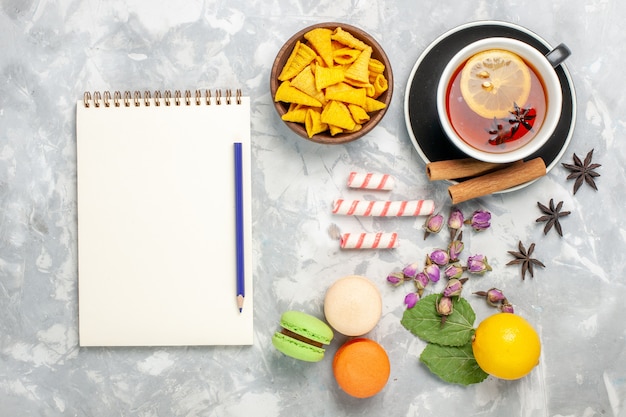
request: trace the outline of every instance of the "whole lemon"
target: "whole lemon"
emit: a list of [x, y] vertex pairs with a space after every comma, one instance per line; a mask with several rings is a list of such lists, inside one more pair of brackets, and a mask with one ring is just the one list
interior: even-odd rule
[[541, 343], [538, 335], [532, 326], [521, 316], [511, 313], [498, 313], [490, 316], [482, 321], [477, 328], [472, 340], [472, 347], [475, 359], [482, 370], [491, 375], [499, 378], [511, 380], [520, 378], [528, 374], [538, 363], [541, 350]]

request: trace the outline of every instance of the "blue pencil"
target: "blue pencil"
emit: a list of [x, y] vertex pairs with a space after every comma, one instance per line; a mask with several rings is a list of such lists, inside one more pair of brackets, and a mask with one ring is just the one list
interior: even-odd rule
[[244, 208], [243, 201], [243, 173], [242, 150], [242, 143], [236, 142], [234, 146], [235, 187], [235, 203], [236, 223], [235, 227], [236, 247], [236, 279], [237, 305], [240, 312], [242, 312], [245, 294], [245, 279], [244, 256], [244, 235], [243, 212]]

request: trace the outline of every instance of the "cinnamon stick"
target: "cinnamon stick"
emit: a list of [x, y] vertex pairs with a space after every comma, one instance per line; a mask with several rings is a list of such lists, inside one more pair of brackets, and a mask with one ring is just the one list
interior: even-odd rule
[[461, 159], [437, 161], [428, 163], [426, 166], [427, 175], [430, 181], [439, 180], [448, 180], [475, 177], [522, 162], [520, 161], [505, 164], [484, 162], [471, 158], [465, 158]]
[[542, 158], [539, 157], [532, 160], [520, 163], [516, 163], [506, 168], [477, 177], [451, 186], [447, 189], [454, 205], [471, 199], [507, 189], [536, 179], [546, 174], [546, 167]]

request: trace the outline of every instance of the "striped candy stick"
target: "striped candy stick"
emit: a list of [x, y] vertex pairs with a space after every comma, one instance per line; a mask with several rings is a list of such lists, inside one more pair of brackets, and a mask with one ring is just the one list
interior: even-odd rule
[[390, 174], [367, 173], [362, 173], [353, 171], [349, 173], [348, 183], [348, 187], [353, 188], [377, 190], [392, 190], [395, 184], [394, 178]]
[[343, 249], [385, 249], [396, 248], [398, 245], [398, 238], [397, 233], [387, 233], [380, 232], [376, 233], [343, 233], [340, 240], [340, 247]]
[[378, 200], [374, 201], [336, 199], [333, 203], [332, 214], [363, 216], [425, 216], [433, 213], [435, 206], [433, 200], [385, 201]]

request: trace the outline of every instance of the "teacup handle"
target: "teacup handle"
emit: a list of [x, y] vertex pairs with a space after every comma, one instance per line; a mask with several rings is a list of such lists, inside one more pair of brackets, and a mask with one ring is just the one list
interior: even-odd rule
[[557, 67], [559, 65], [567, 58], [571, 55], [571, 51], [565, 44], [561, 43], [556, 47], [545, 55], [545, 56], [553, 67]]

